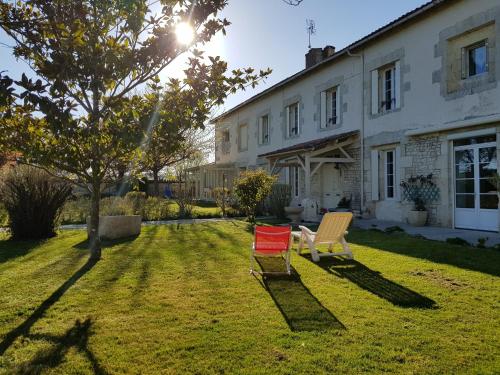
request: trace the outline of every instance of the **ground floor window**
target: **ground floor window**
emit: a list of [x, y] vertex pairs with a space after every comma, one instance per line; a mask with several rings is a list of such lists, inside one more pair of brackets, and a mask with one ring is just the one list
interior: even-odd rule
[[385, 199], [395, 199], [395, 150], [389, 150], [385, 152], [384, 170], [385, 192]]
[[292, 190], [292, 196], [296, 198], [299, 197], [300, 188], [299, 171], [299, 167], [297, 166], [289, 166], [287, 170], [287, 183], [291, 186]]

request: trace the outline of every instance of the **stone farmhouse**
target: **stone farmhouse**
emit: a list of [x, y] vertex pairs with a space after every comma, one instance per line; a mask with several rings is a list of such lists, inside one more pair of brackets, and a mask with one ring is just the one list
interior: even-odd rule
[[339, 51], [331, 46], [310, 49], [305, 58], [305, 69], [265, 90], [215, 118], [216, 144], [215, 163], [191, 170], [190, 178], [199, 198], [210, 198], [214, 187], [221, 186], [224, 175], [230, 188], [233, 177], [245, 169], [263, 168], [280, 176], [281, 182], [292, 185], [293, 205], [304, 205], [303, 220], [315, 220], [321, 208], [335, 208], [342, 198], [351, 199], [351, 208], [364, 216], [405, 222], [412, 204], [403, 199], [400, 182], [412, 176], [432, 174], [439, 191], [439, 198], [427, 205], [429, 225], [495, 231], [499, 229], [497, 188], [488, 179], [497, 172], [497, 150], [500, 144], [500, 49], [496, 45], [500, 40], [500, 2], [496, 0], [434, 0], [406, 14]]

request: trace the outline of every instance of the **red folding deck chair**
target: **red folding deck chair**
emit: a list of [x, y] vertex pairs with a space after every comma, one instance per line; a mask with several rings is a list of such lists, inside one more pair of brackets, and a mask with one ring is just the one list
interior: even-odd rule
[[[291, 226], [255, 226], [255, 239], [252, 247], [251, 258], [251, 266], [250, 273], [254, 274], [254, 264], [256, 256], [264, 257], [275, 256], [283, 256], [285, 260], [287, 272], [286, 273], [290, 275], [290, 248], [292, 243]], [[261, 274], [281, 274], [284, 272], [261, 272]]]

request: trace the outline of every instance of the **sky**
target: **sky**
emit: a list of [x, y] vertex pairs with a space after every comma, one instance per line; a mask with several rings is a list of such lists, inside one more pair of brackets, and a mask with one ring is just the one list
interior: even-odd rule
[[[231, 23], [225, 37], [220, 33], [206, 47], [207, 54], [220, 56], [227, 61], [230, 69], [249, 67], [257, 69], [271, 68], [273, 72], [267, 80], [256, 87], [230, 96], [223, 107], [217, 110], [217, 115], [231, 108], [250, 97], [304, 68], [305, 62], [304, 56], [308, 49], [308, 36], [306, 28], [306, 19], [315, 20], [316, 34], [311, 37], [312, 47], [323, 47], [327, 45], [333, 45], [339, 50], [411, 10], [427, 2], [426, 0], [305, 0], [298, 6], [287, 5], [281, 0], [230, 0], [220, 16], [228, 19]], [[30, 69], [22, 62], [16, 61], [10, 50], [1, 43], [11, 44], [3, 32], [0, 32], [0, 71], [5, 71], [13, 77], [19, 77], [22, 72]], [[179, 59], [161, 74], [161, 78], [177, 77], [181, 74], [184, 63], [183, 59]]]

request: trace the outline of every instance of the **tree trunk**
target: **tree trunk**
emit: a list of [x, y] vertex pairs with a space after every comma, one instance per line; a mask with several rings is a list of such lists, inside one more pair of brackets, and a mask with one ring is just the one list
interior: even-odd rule
[[152, 170], [153, 174], [154, 192], [154, 196], [158, 197], [159, 195], [160, 197], [159, 180], [159, 172], [156, 168]]
[[100, 200], [101, 196], [100, 187], [100, 183], [94, 183], [92, 188], [91, 197], [90, 227], [89, 244], [90, 254], [90, 258], [94, 260], [99, 260], [101, 257], [101, 245], [99, 231]]

